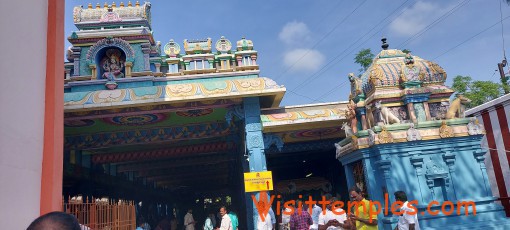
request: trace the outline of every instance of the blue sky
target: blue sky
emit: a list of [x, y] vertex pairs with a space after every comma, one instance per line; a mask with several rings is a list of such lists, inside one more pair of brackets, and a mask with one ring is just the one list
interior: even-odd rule
[[[415, 55], [435, 62], [442, 66], [448, 74], [447, 84], [451, 85], [451, 79], [457, 75], [468, 75], [478, 80], [489, 80], [498, 81], [497, 64], [503, 57], [503, 43], [500, 19], [500, 0], [360, 0], [356, 1], [344, 0], [299, 0], [275, 1], [268, 0], [246, 1], [180, 1], [152, 0], [152, 27], [155, 39], [165, 45], [171, 38], [181, 43], [185, 39], [198, 39], [210, 37], [215, 43], [222, 35], [234, 42], [244, 36], [254, 42], [254, 49], [258, 51], [258, 62], [262, 76], [274, 79], [278, 84], [286, 86], [288, 90], [281, 105], [293, 105], [348, 100], [348, 86], [347, 75], [351, 72], [358, 73], [359, 66], [353, 60], [355, 55], [360, 49], [370, 48], [375, 55], [381, 50], [381, 36], [387, 37], [390, 48], [409, 49]], [[72, 18], [72, 8], [77, 5], [87, 6], [90, 1], [66, 0], [65, 32], [67, 38], [75, 29]], [[510, 43], [510, 17], [503, 21], [506, 52]], [[503, 19], [510, 16], [510, 6], [503, 2], [502, 7]], [[66, 38], [66, 47], [70, 46]]]

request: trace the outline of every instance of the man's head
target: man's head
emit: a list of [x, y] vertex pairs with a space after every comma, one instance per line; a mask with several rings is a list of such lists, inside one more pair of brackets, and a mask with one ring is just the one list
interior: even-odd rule
[[188, 209], [188, 213], [192, 213], [194, 211], [191, 209], [192, 208]]
[[[330, 196], [329, 200], [328, 198], [329, 203], [326, 208], [331, 211], [337, 208], [334, 206], [332, 205], [339, 200], [336, 197]], [[336, 203], [335, 205], [337, 205]]]
[[398, 201], [406, 202], [408, 200], [407, 197], [406, 193], [403, 191], [398, 191], [394, 193], [395, 199]]
[[351, 200], [359, 201], [363, 200], [364, 196], [363, 198], [362, 192], [360, 188], [356, 186], [353, 186], [349, 191], [350, 196]]
[[227, 208], [225, 206], [221, 206], [220, 209], [220, 215], [223, 217], [226, 213], [227, 215]]
[[70, 214], [62, 212], [52, 212], [41, 216], [36, 219], [28, 226], [27, 230], [79, 230], [81, 229], [78, 221], [76, 217]]

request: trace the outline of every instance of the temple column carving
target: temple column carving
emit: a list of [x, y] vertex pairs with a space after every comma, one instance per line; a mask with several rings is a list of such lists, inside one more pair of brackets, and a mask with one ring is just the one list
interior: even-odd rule
[[485, 156], [487, 152], [482, 150], [483, 149], [479, 149], [473, 152], [474, 157], [479, 165], [481, 170], [482, 176], [484, 180], [484, 185], [487, 197], [492, 195], [492, 193], [489, 183], [488, 185], [489, 177], [488, 179], [487, 171], [485, 163]]
[[412, 102], [409, 102], [407, 105], [408, 110], [410, 119], [411, 119], [413, 123], [417, 123], [417, 120], [413, 104]]
[[126, 78], [131, 78], [132, 76], [132, 69], [133, 63], [131, 62], [125, 62], [125, 74]]
[[[249, 163], [249, 172], [256, 172], [267, 171], [266, 160], [264, 149], [264, 140], [262, 132], [262, 124], [260, 118], [260, 103], [258, 97], [252, 97], [243, 99], [243, 105], [245, 125], [246, 143], [246, 151]], [[248, 222], [248, 226], [253, 226], [255, 230], [258, 216], [258, 212], [252, 201], [251, 195], [259, 196], [258, 192], [250, 194], [246, 193], [246, 199], [248, 210], [250, 206], [252, 211], [250, 216], [250, 212], [247, 213], [248, 217], [248, 220], [253, 220]]]
[[418, 156], [414, 156], [410, 158], [411, 163], [415, 169], [417, 181], [418, 181], [419, 189], [420, 190], [421, 202], [424, 203], [425, 201], [423, 190], [425, 187], [423, 186], [423, 182], [424, 181], [420, 180], [423, 174], [423, 170], [422, 170], [424, 162], [423, 158]]
[[91, 70], [91, 75], [92, 73], [91, 80], [96, 80], [97, 78], [97, 72], [96, 65], [94, 64], [90, 64], [89, 67]]
[[424, 101], [423, 104], [425, 112], [426, 120], [428, 121], [432, 120], [431, 117], [430, 112], [429, 105], [427, 101]]
[[141, 44], [144, 60], [144, 70], [146, 71], [150, 71], [150, 62], [149, 58], [150, 48], [150, 43], [145, 43]]
[[457, 200], [454, 177], [455, 167], [456, 156], [453, 149], [447, 148], [449, 149], [443, 149], [442, 151], [444, 152], [443, 157], [443, 159], [447, 166], [451, 182], [452, 189], [449, 189], [448, 192], [449, 193], [448, 195], [456, 200]]
[[74, 68], [73, 75], [74, 76], [80, 76], [80, 63], [81, 47], [72, 47], [71, 49], [73, 53], [72, 57], [73, 57]]

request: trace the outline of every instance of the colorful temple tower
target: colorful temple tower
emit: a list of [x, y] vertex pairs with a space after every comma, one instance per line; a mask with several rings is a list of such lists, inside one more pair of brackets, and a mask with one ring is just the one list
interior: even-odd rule
[[[244, 193], [243, 172], [273, 171], [275, 182], [275, 193], [288, 193], [287, 185], [294, 185], [291, 191], [323, 188], [328, 191], [345, 187], [339, 162], [321, 160], [325, 157], [334, 158], [334, 141], [344, 136], [339, 124], [344, 120], [345, 103], [331, 103], [286, 107], [278, 107], [286, 89], [269, 78], [259, 76], [258, 54], [252, 41], [244, 38], [234, 43], [222, 36], [214, 43], [212, 39], [186, 40], [181, 45], [172, 39], [163, 46], [152, 37], [150, 3], [123, 5], [109, 4], [74, 8], [74, 22], [79, 31], [73, 32], [68, 39], [72, 45], [67, 51], [64, 104], [65, 116], [64, 149], [64, 195], [84, 194], [98, 196], [120, 197], [124, 199], [143, 200], [149, 199], [179, 204], [181, 211], [188, 209], [184, 205], [227, 194], [238, 209], [241, 223], [251, 229], [258, 216], [251, 198], [252, 193]], [[292, 179], [297, 177], [303, 179], [296, 183]], [[330, 169], [340, 172], [332, 175]]]
[[[371, 200], [385, 201], [385, 194], [389, 195], [389, 206], [383, 207], [382, 213], [378, 215], [378, 226], [382, 229], [394, 229], [397, 221], [389, 209], [394, 201], [394, 192], [401, 190], [407, 193], [409, 200], [418, 200], [418, 217], [421, 229], [449, 228], [460, 229], [482, 228], [487, 229], [501, 229], [510, 226], [510, 221], [506, 219], [502, 207], [496, 204], [491, 191], [484, 162], [486, 151], [479, 145], [485, 130], [476, 120], [464, 118], [464, 105], [470, 101], [458, 93], [450, 104], [449, 98], [454, 92], [444, 85], [447, 75], [441, 67], [434, 63], [395, 49], [389, 49], [384, 37], [382, 50], [375, 58], [371, 66], [359, 77], [350, 74], [351, 89], [350, 100], [346, 117], [351, 121], [344, 125], [347, 138], [337, 143], [337, 158], [344, 166], [349, 186], [357, 186], [363, 190]], [[451, 206], [447, 204], [444, 212], [430, 213], [441, 209], [445, 201], [451, 201]], [[460, 201], [472, 201], [476, 208], [464, 204]]]

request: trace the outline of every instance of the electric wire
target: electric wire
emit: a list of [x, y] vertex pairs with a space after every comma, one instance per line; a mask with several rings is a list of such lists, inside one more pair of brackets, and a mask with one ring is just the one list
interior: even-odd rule
[[309, 49], [299, 58], [293, 64], [287, 68], [280, 74], [276, 77], [275, 78], [274, 80], [277, 80], [281, 78], [287, 72], [291, 69], [300, 61], [312, 50], [316, 47], [324, 40], [330, 35], [344, 22], [362, 6], [367, 0], [364, 0], [345, 17], [338, 23], [327, 33], [320, 39]]
[[442, 21], [447, 18], [451, 15], [456, 11], [467, 4], [471, 0], [464, 0], [458, 4], [435, 20], [424, 28], [397, 46], [400, 50], [401, 49], [408, 44], [413, 40], [421, 36], [426, 32]]
[[[321, 74], [327, 70], [329, 70], [333, 65], [329, 65], [333, 63], [335, 64], [342, 60], [348, 55], [353, 52], [352, 51], [349, 53], [345, 55], [339, 60], [337, 62], [337, 59], [341, 56], [352, 47], [352, 46], [361, 41], [372, 31], [376, 28], [408, 2], [410, 0], [407, 0], [399, 6], [389, 14], [382, 20], [380, 20], [378, 24], [377, 24], [365, 33], [360, 39], [356, 39], [356, 42], [352, 43], [345, 49], [340, 53], [337, 55], [327, 63], [320, 69], [313, 74], [308, 77], [295, 87], [292, 89], [296, 90], [317, 79]], [[385, 27], [382, 28], [382, 29], [375, 33], [369, 38], [352, 50], [356, 49], [368, 41], [374, 36], [384, 29]], [[397, 16], [396, 16], [394, 20], [400, 16], [404, 11]]]
[[[448, 53], [458, 47], [464, 44], [474, 38], [492, 28], [496, 26], [501, 22], [499, 21], [495, 23], [479, 32], [453, 47], [447, 50], [434, 58], [433, 60], [435, 60], [444, 55]], [[500, 21], [504, 21], [507, 20], [510, 16], [508, 16], [504, 18]]]
[[[403, 10], [401, 13], [396, 16], [395, 16], [393, 20], [388, 23], [375, 33], [363, 42], [353, 49], [349, 53], [345, 55], [340, 59], [335, 62], [335, 64], [339, 62], [356, 50], [371, 39], [377, 34], [378, 34], [390, 24], [403, 14], [406, 10]], [[332, 93], [338, 88], [340, 88], [344, 86], [347, 82], [347, 80], [341, 83], [342, 84], [337, 85], [326, 93], [318, 97], [315, 101], [319, 100], [325, 97], [330, 95]], [[333, 61], [330, 62], [330, 63], [336, 60], [336, 59], [341, 56], [339, 55], [335, 57]], [[335, 65], [330, 65], [326, 70], [328, 70]], [[396, 10], [400, 9], [398, 8], [391, 13], [392, 15]], [[415, 2], [411, 7], [414, 6]]]

